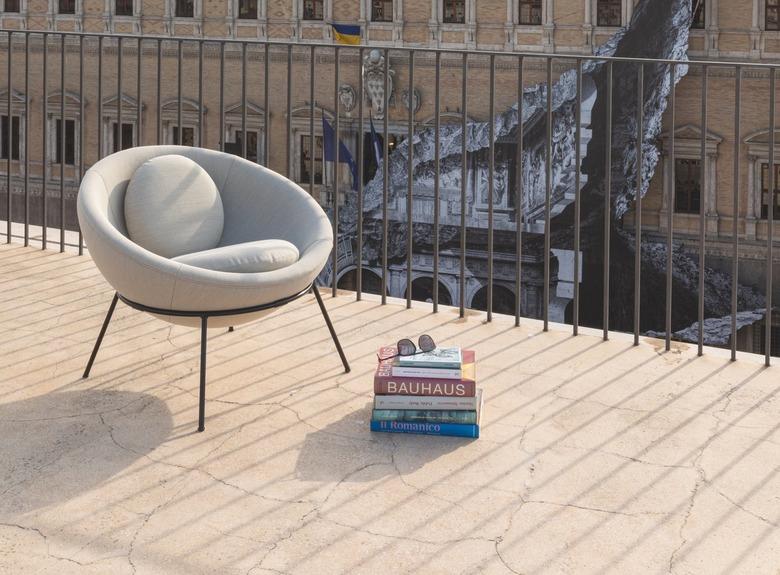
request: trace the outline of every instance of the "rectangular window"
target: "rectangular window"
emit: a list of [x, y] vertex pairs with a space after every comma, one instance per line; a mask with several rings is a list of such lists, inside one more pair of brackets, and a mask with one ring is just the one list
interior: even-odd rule
[[701, 188], [700, 184], [701, 180], [701, 161], [698, 159], [675, 159], [675, 212], [680, 213], [689, 213], [698, 214], [700, 209]]
[[[310, 135], [301, 135], [300, 142], [301, 147], [300, 160], [300, 178], [299, 183], [310, 183], [311, 179], [310, 172], [311, 165], [310, 144]], [[323, 142], [321, 136], [315, 136], [314, 147], [314, 184], [323, 184]]]
[[58, 14], [75, 14], [75, 8], [76, 0], [58, 0]]
[[173, 126], [172, 133], [173, 145], [195, 146], [194, 137], [195, 129], [192, 127], [183, 126], [182, 130], [182, 138], [181, 143], [179, 137], [179, 126]]
[[542, 5], [541, 0], [519, 0], [519, 18], [518, 23], [521, 25], [540, 25], [542, 22]]
[[691, 29], [705, 29], [705, 0], [692, 0], [693, 17], [691, 25]]
[[[770, 202], [770, 196], [768, 192], [769, 182], [768, 164], [762, 164], [761, 183], [761, 219], [768, 219], [768, 213]], [[780, 221], [780, 164], [775, 165], [773, 202], [774, 206], [773, 219]]]
[[20, 12], [20, 0], [4, 0], [4, 12], [9, 13], [16, 13]]
[[115, 0], [115, 15], [120, 16], [133, 16], [133, 0]]
[[622, 25], [622, 0], [597, 0], [597, 25], [607, 27], [618, 27]]
[[375, 22], [393, 22], [393, 0], [372, 0], [372, 7], [371, 20]]
[[303, 0], [303, 20], [324, 20], [324, 0]]
[[456, 23], [461, 24], [465, 23], [465, 0], [443, 0], [443, 23]]
[[239, 0], [238, 19], [258, 19], [258, 11], [257, 0]]
[[[247, 152], [246, 159], [256, 163], [258, 160], [258, 146], [259, 136], [257, 131], [253, 131], [247, 130]], [[234, 142], [225, 141], [225, 152], [241, 157], [243, 154], [243, 133], [241, 130], [237, 130], [235, 134]]]
[[[65, 144], [64, 163], [67, 165], [75, 165], [75, 120], [65, 119]], [[59, 164], [63, 163], [62, 136], [62, 120], [57, 118], [56, 122], [55, 139], [55, 163]]]
[[175, 17], [181, 17], [190, 18], [194, 17], [194, 0], [175, 0]]
[[780, 0], [766, 0], [765, 13], [765, 30], [775, 31], [780, 30]]
[[[123, 122], [122, 126], [121, 149], [123, 150], [134, 147], [134, 128], [133, 124]], [[112, 152], [116, 152], [120, 151], [119, 145], [118, 128], [118, 122], [112, 122]]]
[[0, 117], [0, 158], [7, 160], [10, 152], [10, 159], [15, 160], [19, 160], [20, 156], [20, 116], [13, 116], [10, 125], [11, 129], [10, 140], [9, 137], [9, 123], [7, 114]]

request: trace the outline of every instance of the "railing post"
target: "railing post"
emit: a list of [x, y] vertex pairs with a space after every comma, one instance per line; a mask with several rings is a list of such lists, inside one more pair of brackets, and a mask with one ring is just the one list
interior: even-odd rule
[[461, 84], [461, 191], [460, 238], [460, 267], [459, 290], [459, 317], [465, 317], [465, 296], [466, 284], [465, 280], [466, 260], [466, 220], [467, 198], [467, 163], [468, 159], [467, 142], [467, 133], [468, 125], [467, 121], [468, 107], [467, 99], [468, 91], [468, 53], [464, 52], [462, 56]]
[[406, 200], [407, 222], [407, 259], [406, 282], [406, 303], [407, 309], [411, 307], [412, 295], [413, 251], [413, 169], [414, 145], [413, 141], [414, 133], [414, 58], [415, 54], [412, 50], [409, 54], [408, 102], [407, 149], [407, 196]]
[[639, 344], [641, 312], [641, 292], [642, 226], [643, 147], [644, 139], [644, 65], [639, 63], [637, 82], [637, 110], [636, 187], [635, 210], [635, 254], [634, 277], [634, 346]]
[[12, 211], [12, 159], [14, 147], [13, 144], [13, 127], [12, 104], [12, 52], [13, 48], [12, 43], [12, 32], [8, 32], [7, 83], [7, 149], [7, 239], [7, 243], [11, 244], [12, 232], [12, 224], [13, 220]]
[[610, 259], [611, 209], [612, 151], [612, 116], [613, 94], [613, 64], [611, 60], [607, 63], [606, 139], [605, 146], [606, 163], [605, 168], [604, 199], [604, 225], [603, 290], [603, 340], [607, 341], [609, 337], [609, 331]]
[[549, 326], [550, 271], [551, 229], [550, 231], [551, 221], [552, 182], [552, 155], [553, 151], [552, 140], [553, 136], [552, 85], [552, 58], [547, 56], [546, 95], [546, 144], [545, 167], [545, 218], [544, 241], [544, 275], [543, 298], [543, 330], [548, 332]]
[[[435, 57], [434, 119], [435, 139], [434, 161], [435, 167], [434, 179], [433, 246], [433, 275], [432, 296], [433, 312], [438, 313], [439, 283], [439, 260], [440, 256], [439, 249], [440, 237], [439, 230], [440, 208], [440, 161], [441, 147], [440, 130], [441, 88], [440, 84], [441, 62], [441, 52], [437, 51]], [[385, 109], [385, 118], [389, 115]]]
[[388, 135], [388, 105], [389, 99], [388, 95], [389, 77], [389, 50], [385, 47], [384, 52], [383, 97], [383, 154], [382, 163], [383, 177], [382, 214], [383, 218], [382, 235], [383, 240], [382, 245], [382, 268], [381, 303], [386, 305], [387, 299], [388, 271], [388, 206], [389, 184], [388, 180], [389, 176], [388, 161], [389, 150]]
[[340, 71], [340, 51], [337, 45], [334, 49], [334, 109], [335, 117], [334, 134], [335, 158], [334, 167], [333, 200], [333, 216], [334, 244], [332, 252], [332, 297], [337, 297], [338, 261], [338, 252], [339, 238], [338, 234], [339, 226], [339, 190], [340, 168], [340, 104], [339, 93]]
[[732, 274], [731, 297], [731, 360], [736, 361], [737, 341], [738, 284], [739, 272], [739, 257], [738, 253], [739, 239], [738, 219], [739, 215], [740, 165], [741, 123], [741, 91], [742, 71], [741, 66], [735, 66], [735, 97], [734, 120], [733, 161], [733, 199], [732, 232]]
[[[66, 35], [62, 34], [60, 38], [60, 121], [60, 193], [60, 253], [64, 253], [65, 245], [65, 190], [64, 186], [65, 172], [64, 168], [67, 156], [65, 147], [66, 141], [66, 137], [65, 100], [65, 65]], [[74, 123], [74, 137], [75, 135], [75, 121]]]
[[49, 148], [47, 139], [48, 133], [48, 108], [48, 34], [43, 33], [43, 75], [42, 122], [41, 170], [42, 186], [42, 248], [44, 251], [47, 247], [47, 227], [48, 222], [47, 203], [48, 155]]
[[363, 194], [364, 186], [363, 182], [364, 174], [364, 141], [365, 137], [364, 118], [364, 82], [362, 70], [362, 65], [364, 53], [364, 48], [360, 47], [358, 55], [358, 79], [359, 90], [358, 99], [359, 113], [358, 172], [357, 222], [357, 256], [356, 285], [357, 289], [356, 296], [357, 301], [362, 300], [362, 264], [363, 242]]
[[667, 241], [666, 281], [665, 314], [665, 351], [671, 351], [672, 319], [672, 297], [673, 275], [673, 233], [675, 201], [675, 143], [676, 107], [675, 103], [676, 95], [676, 64], [670, 64], [670, 100], [669, 104], [670, 126], [669, 162], [669, 180], [667, 184]]
[[766, 284], [766, 305], [765, 328], [765, 364], [768, 368], [771, 364], [772, 325], [773, 253], [773, 237], [774, 211], [777, 205], [775, 197], [776, 181], [775, 136], [776, 92], [776, 68], [770, 69], [769, 125], [770, 123], [769, 136], [768, 196], [767, 225]]
[[700, 142], [701, 164], [701, 178], [699, 206], [699, 227], [698, 296], [698, 356], [703, 355], [704, 328], [704, 293], [705, 285], [704, 281], [705, 271], [705, 229], [706, 193], [708, 181], [707, 172], [706, 140], [707, 126], [707, 93], [708, 67], [703, 64], [701, 90], [701, 135]]
[[577, 59], [577, 90], [575, 122], [576, 126], [575, 137], [575, 187], [574, 210], [574, 240], [573, 301], [572, 326], [573, 335], [578, 335], [579, 325], [580, 288], [579, 284], [580, 264], [581, 220], [581, 145], [582, 103], [582, 60]]

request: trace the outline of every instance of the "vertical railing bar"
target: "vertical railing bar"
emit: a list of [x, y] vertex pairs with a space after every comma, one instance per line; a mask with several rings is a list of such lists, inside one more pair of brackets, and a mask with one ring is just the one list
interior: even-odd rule
[[700, 140], [701, 168], [701, 180], [699, 205], [699, 224], [698, 293], [698, 356], [703, 355], [704, 326], [704, 304], [705, 226], [706, 193], [708, 180], [707, 173], [706, 139], [707, 125], [707, 94], [708, 68], [705, 64], [702, 70], [701, 99], [701, 136]]
[[[314, 198], [315, 166], [315, 135], [314, 120], [316, 111], [315, 106], [315, 85], [314, 81], [315, 65], [315, 46], [310, 46], [310, 60], [309, 77], [310, 81], [309, 104], [309, 131], [310, 135], [309, 142], [309, 162], [309, 193]], [[321, 191], [325, 188], [325, 163], [323, 160], [322, 169]], [[323, 133], [323, 155], [324, 153], [324, 131]], [[324, 111], [320, 111], [323, 118], [324, 118]]]
[[12, 52], [13, 48], [12, 43], [13, 32], [8, 32], [8, 48], [7, 71], [7, 127], [8, 131], [7, 136], [7, 201], [7, 243], [11, 244], [12, 232], [12, 166], [13, 144], [13, 127], [12, 104]]
[[670, 64], [670, 96], [669, 107], [670, 121], [669, 140], [670, 140], [668, 153], [669, 157], [669, 166], [667, 187], [668, 191], [667, 198], [667, 255], [666, 268], [665, 327], [665, 351], [671, 351], [672, 321], [672, 295], [673, 275], [672, 271], [673, 259], [673, 232], [675, 201], [675, 160], [676, 90], [676, 64]]
[[162, 123], [161, 119], [162, 109], [161, 79], [162, 69], [162, 42], [159, 38], [157, 41], [157, 56], [156, 63], [157, 67], [156, 74], [156, 141], [157, 145], [162, 145]]
[[24, 141], [24, 196], [25, 200], [24, 209], [24, 246], [29, 247], [29, 142], [30, 138], [29, 123], [29, 93], [30, 47], [29, 43], [30, 37], [30, 32], [25, 32], [25, 89], [24, 108], [25, 112]]
[[515, 326], [520, 326], [522, 298], [522, 247], [523, 213], [522, 199], [523, 195], [523, 168], [524, 124], [523, 120], [524, 110], [524, 58], [520, 55], [518, 63], [517, 90], [518, 105], [516, 169], [515, 176], [516, 181], [515, 200], [515, 218], [516, 222], [515, 237]]
[[409, 52], [408, 75], [408, 94], [407, 155], [407, 194], [406, 203], [407, 243], [406, 298], [406, 307], [411, 309], [412, 293], [413, 253], [413, 168], [414, 144], [413, 145], [414, 130], [414, 52]]
[[269, 86], [270, 72], [270, 44], [266, 42], [264, 48], [264, 128], [263, 137], [264, 141], [263, 160], [263, 165], [268, 167], [269, 163], [270, 127], [270, 90]]
[[340, 52], [337, 45], [334, 49], [334, 102], [335, 124], [334, 144], [335, 148], [333, 206], [333, 222], [334, 244], [332, 252], [332, 297], [337, 297], [338, 262], [338, 252], [339, 238], [338, 234], [339, 224], [339, 195], [340, 157], [340, 104], [339, 93], [340, 71]]
[[642, 256], [641, 249], [642, 227], [642, 184], [644, 128], [644, 65], [639, 63], [637, 82], [637, 133], [636, 188], [635, 211], [635, 254], [634, 277], [634, 345], [639, 345], [639, 340], [641, 313], [641, 260]]
[[97, 142], [97, 159], [100, 160], [103, 156], [103, 128], [102, 124], [103, 120], [103, 95], [102, 77], [103, 61], [103, 37], [101, 36], [98, 41], [98, 74], [97, 97], [98, 102], [97, 135], [98, 135]]
[[359, 302], [362, 298], [362, 264], [363, 242], [363, 201], [364, 155], [364, 140], [365, 136], [364, 119], [364, 82], [362, 70], [362, 66], [364, 54], [364, 49], [360, 47], [358, 57], [358, 78], [359, 90], [358, 99], [359, 113], [358, 164], [357, 230], [357, 259], [356, 298]]
[[117, 59], [117, 137], [118, 141], [114, 142], [114, 147], [120, 152], [123, 148], [123, 131], [122, 127], [123, 119], [123, 104], [122, 100], [123, 82], [123, 73], [122, 69], [123, 61], [123, 39], [121, 36], [118, 38]]
[[582, 60], [577, 59], [576, 79], [577, 87], [576, 109], [575, 121], [576, 125], [575, 138], [575, 188], [574, 211], [574, 255], [572, 332], [574, 336], [578, 335], [579, 327], [580, 289], [579, 283], [580, 271], [581, 213], [581, 142], [582, 106]]
[[462, 57], [461, 84], [461, 190], [460, 241], [459, 299], [459, 317], [465, 317], [466, 265], [466, 248], [467, 244], [466, 227], [467, 192], [467, 114], [468, 106], [467, 102], [468, 92], [468, 53], [463, 53]]
[[383, 222], [382, 231], [383, 235], [382, 250], [381, 302], [383, 306], [387, 302], [388, 268], [388, 206], [389, 184], [388, 180], [389, 176], [388, 161], [389, 146], [388, 139], [388, 114], [389, 58], [389, 50], [385, 47], [384, 55], [383, 96], [383, 155], [382, 160], [383, 180], [383, 195], [382, 210]]
[[552, 107], [552, 58], [547, 57], [546, 100], [547, 111], [546, 116], [546, 130], [547, 134], [546, 143], [545, 172], [545, 220], [544, 243], [544, 271], [543, 302], [543, 330], [548, 332], [549, 326], [550, 269], [551, 232], [550, 227], [551, 223], [552, 179], [552, 124], [553, 120]]
[[765, 344], [765, 364], [768, 368], [771, 364], [772, 323], [773, 275], [773, 237], [774, 211], [776, 206], [775, 189], [777, 184], [775, 176], [775, 151], [776, 77], [776, 68], [772, 67], [770, 73], [770, 94], [769, 121], [770, 125], [769, 136], [769, 163], [768, 170], [769, 174], [768, 189], [769, 200], [767, 225], [766, 288]]
[[224, 97], [225, 75], [225, 41], [220, 42], [220, 57], [219, 80], [219, 148], [223, 153], [225, 150], [225, 106]]
[[203, 131], [204, 115], [203, 97], [204, 95], [204, 78], [203, 59], [204, 41], [200, 40], [198, 43], [198, 136], [197, 141], [199, 147], [204, 147]]
[[[79, 141], [79, 163], [78, 172], [79, 184], [82, 179], [84, 174], [84, 156], [86, 132], [85, 103], [84, 70], [84, 37], [80, 35], [79, 40]], [[83, 255], [83, 234], [77, 217], [76, 224], [78, 231], [78, 251], [79, 255]], [[140, 89], [139, 91], [139, 103], [140, 101]]]
[[[287, 45], [287, 75], [286, 121], [286, 144], [287, 148], [286, 159], [286, 175], [289, 179], [293, 179], [292, 154], [294, 147], [292, 140], [292, 107], [291, 103], [292, 95], [292, 44]], [[310, 134], [310, 138], [314, 138], [314, 134]], [[313, 181], [313, 172], [310, 177]], [[311, 195], [311, 187], [310, 192]]]
[[495, 55], [491, 54], [490, 59], [489, 86], [489, 112], [488, 116], [489, 126], [488, 191], [488, 225], [487, 298], [487, 322], [492, 321], [493, 304], [494, 262], [494, 216], [495, 140]]
[[612, 117], [613, 95], [613, 61], [608, 61], [607, 66], [606, 140], [606, 152], [604, 198], [604, 219], [603, 296], [603, 338], [606, 342], [609, 338], [609, 309], [610, 249], [611, 219], [611, 192], [612, 170]]
[[441, 92], [440, 82], [441, 60], [441, 52], [436, 52], [435, 59], [435, 98], [434, 102], [435, 126], [435, 155], [434, 162], [435, 166], [434, 181], [433, 248], [433, 300], [432, 304], [434, 313], [438, 313], [439, 283], [439, 248], [440, 236], [439, 231], [440, 209], [440, 151], [441, 153], [440, 128]]
[[65, 142], [66, 124], [64, 112], [65, 94], [65, 64], [66, 34], [60, 35], [60, 100], [61, 98], [60, 107], [61, 135], [60, 144], [61, 148], [60, 167], [60, 176], [59, 189], [60, 195], [59, 199], [60, 205], [60, 253], [63, 253], [65, 248], [65, 196], [64, 179], [65, 173], [64, 168], [66, 160]]
[[182, 40], [178, 40], [177, 45], [177, 105], [178, 144], [179, 145], [183, 145], [184, 140], [183, 136], [182, 115], [182, 87], [183, 83], [182, 74], [182, 63], [183, 59], [182, 56], [183, 44]]
[[242, 112], [241, 121], [242, 143], [242, 157], [247, 160], [247, 43], [242, 41], [242, 69], [241, 98]]
[[[48, 34], [43, 33], [43, 83], [42, 116], [43, 120], [42, 125], [42, 145], [41, 149], [42, 153], [42, 249], [45, 250], [47, 246], [47, 226], [48, 222], [47, 197], [47, 184], [48, 154], [49, 148], [47, 138], [47, 123], [48, 85]], [[56, 128], [55, 130], [55, 139], [56, 137]]]
[[733, 204], [732, 227], [732, 274], [731, 297], [731, 360], [736, 361], [737, 341], [738, 282], [739, 274], [739, 262], [738, 258], [739, 240], [738, 226], [739, 220], [740, 161], [741, 117], [741, 90], [742, 70], [741, 66], [735, 66], [735, 98], [734, 121], [733, 168]]
[[143, 38], [139, 36], [137, 44], [136, 66], [137, 70], [136, 81], [136, 115], [135, 146], [143, 146], [143, 128], [142, 123], [143, 119], [142, 108], [143, 110], [142, 97], [142, 62]]

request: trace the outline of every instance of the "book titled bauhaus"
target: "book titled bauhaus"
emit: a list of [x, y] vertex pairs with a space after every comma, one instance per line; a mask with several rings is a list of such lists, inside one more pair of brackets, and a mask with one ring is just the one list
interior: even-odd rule
[[[375, 373], [374, 382], [374, 391], [376, 395], [439, 396], [468, 397], [474, 397], [476, 393], [476, 375], [475, 354], [474, 350], [462, 350], [462, 356], [463, 360], [460, 377], [447, 379], [423, 377], [397, 376], [393, 372], [391, 360], [380, 362]], [[385, 357], [395, 353], [395, 347], [387, 347], [380, 350], [380, 357]]]

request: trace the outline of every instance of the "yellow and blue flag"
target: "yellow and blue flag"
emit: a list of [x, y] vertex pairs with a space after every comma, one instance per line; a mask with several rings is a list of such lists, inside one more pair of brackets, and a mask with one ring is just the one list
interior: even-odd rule
[[361, 33], [360, 26], [358, 25], [331, 24], [335, 41], [340, 44], [355, 45], [359, 45], [361, 40]]

